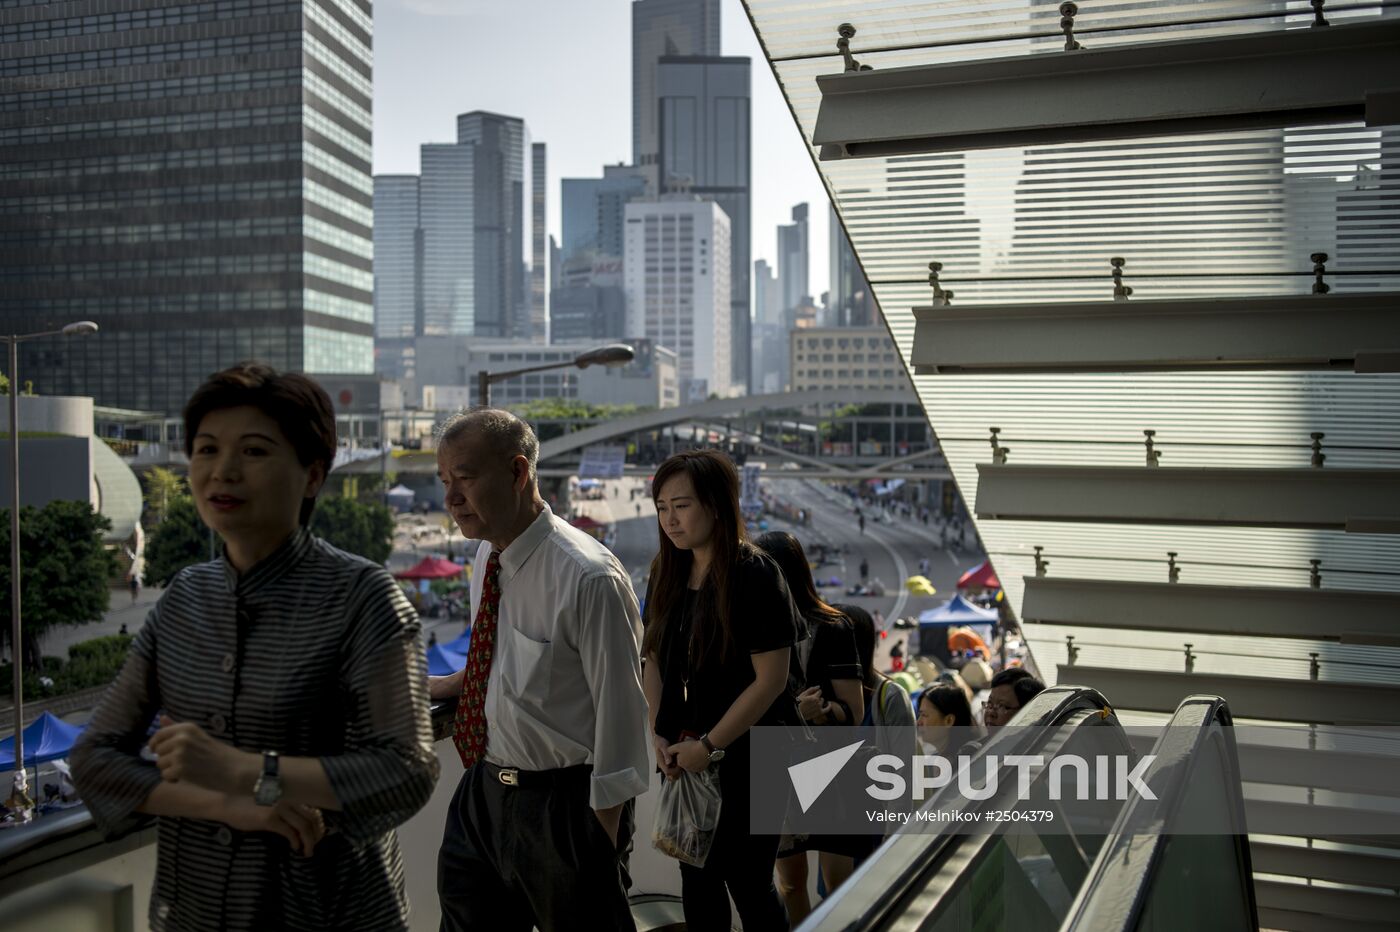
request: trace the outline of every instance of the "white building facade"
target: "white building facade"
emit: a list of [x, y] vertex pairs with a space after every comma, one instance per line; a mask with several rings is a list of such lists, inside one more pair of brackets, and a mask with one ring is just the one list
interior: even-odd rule
[[712, 395], [729, 396], [738, 393], [732, 378], [730, 310], [730, 219], [718, 205], [682, 195], [670, 195], [655, 201], [633, 202], [626, 206], [624, 277], [627, 300], [627, 333], [638, 335], [677, 352], [682, 401], [702, 400]]

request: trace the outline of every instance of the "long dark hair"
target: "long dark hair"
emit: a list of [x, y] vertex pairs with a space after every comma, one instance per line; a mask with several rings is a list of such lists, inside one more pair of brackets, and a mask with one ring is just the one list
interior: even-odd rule
[[772, 557], [782, 571], [794, 603], [803, 619], [810, 624], [825, 623], [838, 623], [845, 619], [843, 613], [823, 600], [817, 593], [809, 562], [800, 541], [790, 533], [782, 531], [772, 531], [760, 535], [754, 542], [755, 546]]
[[[652, 479], [652, 493], [654, 501], [669, 480], [683, 474], [691, 479], [699, 507], [713, 514], [715, 524], [711, 539], [712, 558], [702, 585], [698, 611], [691, 633], [697, 665], [702, 665], [717, 649], [720, 657], [728, 653], [733, 643], [733, 622], [730, 609], [733, 574], [739, 559], [752, 552], [739, 503], [739, 475], [732, 461], [718, 450], [707, 449], [678, 452], [663, 462]], [[643, 651], [659, 657], [666, 626], [675, 615], [687, 586], [694, 555], [675, 546], [658, 521], [658, 551], [650, 567], [650, 595], [647, 599]]]
[[887, 679], [884, 674], [874, 668], [873, 660], [876, 638], [875, 625], [872, 617], [868, 611], [860, 606], [849, 604], [839, 604], [832, 606], [851, 621], [857, 649], [857, 653], [862, 670], [864, 688], [875, 691], [881, 679]]

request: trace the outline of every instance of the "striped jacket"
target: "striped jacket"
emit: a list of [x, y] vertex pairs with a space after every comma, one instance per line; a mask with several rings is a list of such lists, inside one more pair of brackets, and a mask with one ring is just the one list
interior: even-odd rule
[[191, 722], [243, 750], [320, 758], [342, 810], [325, 813], [329, 831], [310, 858], [296, 857], [280, 835], [236, 832], [223, 824], [185, 818], [159, 818], [157, 872], [150, 903], [150, 927], [161, 932], [306, 929], [406, 930], [408, 907], [395, 828], [427, 802], [439, 773], [431, 737], [424, 656], [416, 613], [386, 570], [329, 546], [303, 529], [240, 578], [224, 559], [186, 568], [177, 576], [148, 616], [117, 679], [107, 691], [72, 756], [75, 781], [98, 826], [109, 835], [122, 831], [160, 779], [158, 769], [140, 756], [153, 717], [162, 711], [177, 721]]

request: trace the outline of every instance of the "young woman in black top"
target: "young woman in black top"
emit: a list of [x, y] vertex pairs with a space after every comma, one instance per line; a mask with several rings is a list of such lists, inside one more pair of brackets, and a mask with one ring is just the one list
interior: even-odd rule
[[[799, 714], [813, 726], [858, 725], [864, 716], [863, 673], [850, 620], [818, 596], [808, 560], [800, 541], [790, 533], [773, 531], [759, 536], [754, 544], [774, 559], [782, 571], [807, 632], [798, 647], [806, 688], [799, 696]], [[827, 837], [809, 839], [805, 845], [777, 860], [778, 888], [784, 899], [794, 928], [812, 911], [808, 891], [808, 850], [820, 851], [819, 862], [828, 892], [833, 890], [850, 875], [851, 862], [845, 842], [865, 840]]]
[[704, 869], [681, 864], [683, 905], [687, 928], [693, 932], [729, 932], [732, 897], [746, 931], [786, 930], [787, 917], [772, 880], [779, 837], [749, 835], [749, 729], [755, 725], [796, 724], [796, 707], [788, 685], [799, 620], [777, 565], [748, 542], [739, 505], [739, 478], [731, 461], [716, 450], [677, 453], [660, 465], [652, 484], [659, 525], [660, 549], [652, 564], [646, 604], [645, 688], [658, 765], [668, 779], [718, 766], [722, 801], [719, 824]]

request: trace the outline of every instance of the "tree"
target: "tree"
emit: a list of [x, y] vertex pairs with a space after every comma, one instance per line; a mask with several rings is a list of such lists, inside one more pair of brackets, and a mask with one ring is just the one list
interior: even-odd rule
[[211, 559], [211, 533], [198, 514], [191, 495], [181, 494], [171, 499], [163, 521], [147, 537], [144, 551], [145, 567], [143, 581], [146, 586], [167, 586], [177, 573], [187, 566]]
[[157, 466], [147, 469], [143, 474], [146, 486], [145, 498], [146, 506], [155, 518], [155, 524], [160, 524], [166, 519], [171, 503], [182, 496], [188, 497], [188, 488], [185, 478], [172, 469]]
[[362, 556], [378, 564], [383, 564], [391, 554], [394, 525], [392, 513], [381, 503], [361, 503], [344, 497], [333, 497], [319, 500], [309, 525], [312, 532], [341, 550]]
[[[20, 512], [22, 626], [24, 666], [38, 669], [40, 640], [47, 631], [57, 625], [73, 625], [99, 620], [109, 606], [109, 580], [118, 568], [114, 556], [103, 546], [103, 533], [111, 529], [111, 522], [85, 501], [56, 500], [39, 509], [24, 506]], [[0, 552], [8, 553], [10, 545], [10, 517], [7, 509], [0, 509]], [[6, 642], [11, 628], [10, 600], [5, 598], [0, 609], [0, 620]], [[10, 565], [8, 559], [0, 569], [0, 590], [10, 592]]]

